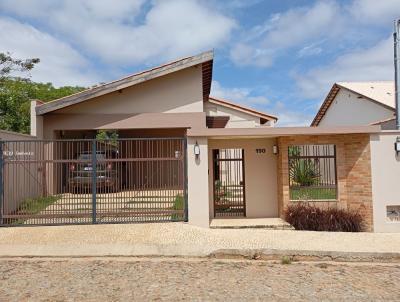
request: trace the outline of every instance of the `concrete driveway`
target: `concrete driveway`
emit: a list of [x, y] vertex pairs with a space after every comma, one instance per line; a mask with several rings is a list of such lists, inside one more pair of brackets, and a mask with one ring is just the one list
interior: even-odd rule
[[[96, 197], [96, 211], [100, 214], [103, 212], [121, 213], [128, 212], [141, 211], [150, 209], [155, 210], [170, 209], [174, 204], [175, 196], [184, 194], [182, 190], [125, 190], [120, 192], [110, 193], [98, 193]], [[71, 215], [72, 218], [51, 218], [51, 223], [60, 224], [67, 222], [71, 224], [76, 223], [91, 223], [92, 219], [92, 194], [88, 193], [74, 194], [70, 193], [58, 194], [58, 200], [38, 213], [40, 215], [51, 215], [56, 214]], [[23, 224], [35, 224], [35, 219], [28, 219]], [[112, 221], [113, 217], [101, 217], [101, 221]], [[72, 217], [76, 214], [81, 214], [86, 217]]]
[[253, 229], [208, 229], [196, 227], [183, 223], [148, 223], [149, 224], [82, 225], [0, 228], [0, 256], [122, 256], [206, 256], [217, 251], [225, 250], [232, 251], [265, 250], [288, 251], [310, 251], [360, 253], [395, 253], [400, 256], [400, 234], [358, 233], [337, 233], [302, 231]]

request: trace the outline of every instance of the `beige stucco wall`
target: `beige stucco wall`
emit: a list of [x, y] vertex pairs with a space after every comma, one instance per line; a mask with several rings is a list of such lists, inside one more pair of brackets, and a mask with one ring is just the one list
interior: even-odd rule
[[254, 116], [246, 113], [235, 110], [219, 105], [208, 102], [204, 102], [204, 110], [208, 116], [229, 116], [230, 118], [225, 128], [244, 128], [260, 126], [260, 118]]
[[192, 67], [164, 76], [118, 91], [114, 92], [71, 106], [58, 110], [57, 113], [100, 114], [119, 114], [161, 112], [171, 113], [182, 112], [203, 112], [203, 106], [202, 77], [201, 67]]
[[43, 138], [43, 117], [41, 116], [37, 116], [35, 110], [36, 106], [40, 105], [42, 103], [36, 100], [32, 100], [30, 104], [30, 135], [35, 136], [39, 138]]
[[[208, 178], [209, 188], [210, 211], [209, 214], [212, 219], [214, 215], [213, 200], [213, 176], [212, 149], [235, 148], [239, 148], [244, 149], [245, 181], [246, 211], [247, 218], [270, 217], [278, 217], [277, 180], [277, 156], [272, 153], [273, 144], [276, 144], [276, 139], [270, 138], [263, 138], [261, 139], [209, 139], [209, 149], [208, 153], [209, 159], [209, 174]], [[262, 149], [265, 148], [266, 153], [256, 153], [256, 149]]]
[[32, 119], [37, 121], [32, 128], [34, 132], [38, 133], [40, 138], [55, 139], [54, 130], [116, 129], [143, 128], [172, 128], [205, 127], [205, 115], [203, 107], [202, 73], [200, 67], [192, 67], [158, 78], [115, 92], [55, 111]]
[[49, 114], [44, 116], [44, 138], [49, 139], [55, 139], [55, 130], [79, 130], [104, 129], [108, 130], [113, 129], [153, 129], [192, 128], [205, 128], [205, 115], [202, 111], [195, 113], [155, 113], [133, 114]]
[[371, 139], [370, 143], [371, 147], [372, 188], [374, 221], [374, 228], [375, 232], [400, 232], [400, 222], [388, 222], [386, 219], [386, 207], [389, 205], [400, 205], [400, 156], [396, 156], [394, 149], [394, 143], [397, 137], [400, 136], [400, 131], [394, 131], [380, 134], [371, 135]]
[[[188, 181], [188, 220], [190, 224], [202, 227], [209, 227], [209, 202], [208, 198], [209, 194], [208, 173], [208, 142], [207, 138], [197, 137], [188, 137], [187, 161]], [[200, 146], [200, 156], [196, 157], [193, 150], [196, 143]]]
[[[12, 163], [12, 160], [17, 159], [23, 159], [36, 160], [40, 158], [40, 152], [35, 143], [36, 137], [28, 135], [8, 131], [0, 130], [0, 138], [3, 142], [3, 178], [3, 215], [12, 214], [25, 199], [38, 197], [42, 192], [41, 165], [37, 162], [21, 164]], [[17, 142], [19, 141], [33, 141], [31, 142]], [[8, 142], [10, 141], [17, 141], [15, 142]]]
[[393, 111], [364, 98], [359, 98], [359, 95], [352, 92], [342, 87], [318, 126], [336, 126], [359, 125], [368, 125], [377, 121], [393, 117]]

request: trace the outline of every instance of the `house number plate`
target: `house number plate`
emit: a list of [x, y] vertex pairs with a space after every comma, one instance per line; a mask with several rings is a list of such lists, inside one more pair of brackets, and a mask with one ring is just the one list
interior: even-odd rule
[[266, 153], [266, 149], [264, 148], [257, 148], [256, 151], [257, 154], [261, 154]]

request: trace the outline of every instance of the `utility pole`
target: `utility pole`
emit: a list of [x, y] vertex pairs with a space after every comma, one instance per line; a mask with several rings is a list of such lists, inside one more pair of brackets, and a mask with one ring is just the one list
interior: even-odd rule
[[396, 129], [400, 131], [400, 74], [399, 76], [400, 70], [400, 19], [396, 19], [394, 23], [394, 35], [393, 33], [394, 41], [394, 56], [395, 78], [395, 94], [396, 114]]

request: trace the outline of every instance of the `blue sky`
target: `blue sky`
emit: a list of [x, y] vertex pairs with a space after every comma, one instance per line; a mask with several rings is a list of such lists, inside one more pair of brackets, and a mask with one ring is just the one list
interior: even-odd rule
[[400, 17], [400, 0], [323, 0], [319, 1], [303, 0], [235, 0], [229, 1], [207, 0], [112, 0], [0, 0], [0, 51], [9, 51], [16, 57], [39, 57], [42, 61], [32, 72], [32, 80], [51, 83], [58, 85], [90, 85], [111, 80], [174, 59], [212, 49], [215, 53], [212, 95], [228, 99], [278, 116], [280, 126], [308, 125], [332, 84], [337, 81], [391, 80], [393, 76], [393, 44], [392, 40], [393, 20]]

